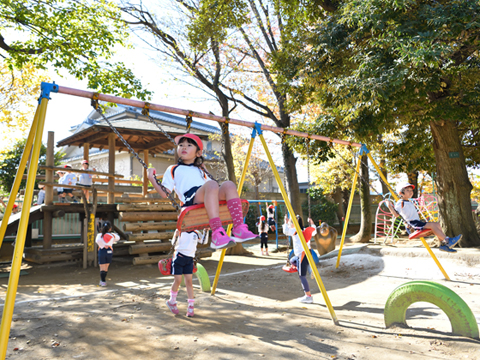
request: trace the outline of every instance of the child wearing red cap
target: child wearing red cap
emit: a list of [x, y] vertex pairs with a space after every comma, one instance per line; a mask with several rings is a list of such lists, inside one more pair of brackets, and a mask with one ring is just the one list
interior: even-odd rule
[[439, 223], [437, 222], [427, 222], [420, 220], [417, 210], [413, 204], [409, 200], [413, 194], [414, 185], [406, 183], [408, 184], [401, 184], [397, 186], [397, 192], [400, 197], [394, 207], [390, 201], [387, 202], [388, 208], [395, 217], [401, 216], [409, 226], [416, 230], [431, 229], [433, 233], [437, 236], [441, 243], [439, 250], [452, 253], [456, 253], [456, 250], [452, 248], [461, 240], [462, 236], [461, 234], [455, 237], [447, 237], [444, 233]]
[[[258, 224], [258, 232], [260, 236], [260, 241], [261, 241], [260, 245], [262, 257], [264, 255], [269, 256], [268, 249], [268, 232], [269, 228], [265, 220], [265, 216], [261, 215]], [[265, 248], [265, 254], [263, 249], [263, 248]]]
[[[208, 173], [204, 167], [202, 154], [203, 144], [200, 138], [196, 135], [188, 133], [175, 138], [179, 160], [177, 165], [173, 165], [168, 167], [163, 177], [162, 184], [168, 191], [175, 191], [184, 206], [188, 206], [196, 204], [204, 204], [209, 218], [209, 223], [212, 230], [212, 248], [219, 249], [225, 249], [247, 240], [258, 239], [256, 235], [248, 230], [248, 226], [243, 223], [243, 216], [242, 205], [235, 185], [232, 181], [227, 181], [219, 185]], [[223, 228], [219, 214], [219, 204], [220, 200], [226, 200], [228, 209], [231, 215], [233, 222], [232, 237], [227, 236]], [[155, 168], [149, 168], [147, 177], [162, 197], [168, 196], [155, 181]]]

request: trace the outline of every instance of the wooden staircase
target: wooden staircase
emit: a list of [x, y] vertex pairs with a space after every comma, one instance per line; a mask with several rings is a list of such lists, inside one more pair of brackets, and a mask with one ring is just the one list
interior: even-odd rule
[[[126, 234], [128, 241], [133, 241], [136, 243], [129, 246], [129, 254], [138, 256], [133, 259], [133, 264], [136, 265], [157, 263], [160, 260], [170, 257], [169, 252], [171, 248], [170, 240], [173, 236], [177, 223], [177, 214], [175, 209], [168, 199], [154, 198], [147, 198], [145, 199], [135, 199], [136, 201], [131, 203], [117, 204], [117, 210], [119, 213], [119, 220], [128, 223], [123, 225], [123, 229]], [[207, 245], [198, 246], [196, 255], [198, 258], [211, 256], [214, 250]]]

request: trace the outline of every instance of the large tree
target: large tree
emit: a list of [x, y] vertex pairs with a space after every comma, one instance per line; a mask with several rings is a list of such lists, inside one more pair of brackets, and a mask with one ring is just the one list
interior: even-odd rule
[[[161, 67], [166, 63], [171, 64], [173, 69], [186, 75], [185, 82], [190, 85], [205, 90], [209, 96], [214, 98], [220, 107], [222, 117], [228, 118], [237, 106], [231, 92], [221, 87], [221, 83], [230, 72], [242, 62], [244, 55], [237, 58], [228, 55], [224, 50], [223, 45], [213, 36], [208, 39], [208, 46], [197, 48], [192, 47], [188, 32], [187, 25], [191, 22], [198, 10], [199, 5], [195, 2], [177, 0], [178, 6], [174, 6], [171, 10], [175, 15], [162, 16], [163, 9], [151, 9], [141, 2], [132, 1], [123, 3], [124, 22], [152, 49], [158, 52], [159, 57], [163, 57], [168, 61], [161, 61]], [[227, 123], [222, 125], [222, 155], [226, 163], [228, 179], [236, 182], [229, 128]], [[227, 22], [231, 19], [223, 19]]]
[[[292, 29], [300, 32], [304, 30], [301, 22], [297, 22], [297, 18], [284, 14], [280, 1], [240, 0], [205, 0], [188, 2], [197, 5], [194, 13], [188, 24], [190, 44], [196, 49], [207, 49], [214, 41], [223, 44], [222, 48], [230, 57], [246, 59], [233, 68], [231, 75], [221, 82], [222, 88], [236, 95], [236, 101], [252, 112], [255, 116], [259, 115], [279, 127], [288, 128], [292, 125], [292, 120], [304, 102], [303, 88], [288, 80], [296, 68], [282, 67], [275, 68], [275, 59], [293, 59], [297, 56], [287, 44], [297, 41]], [[286, 142], [282, 142], [282, 154], [287, 180], [287, 188], [295, 213], [301, 213], [301, 207], [296, 169], [296, 157]]]
[[112, 62], [115, 46], [127, 46], [128, 34], [123, 23], [119, 19], [119, 10], [115, 4], [109, 1], [55, 0], [36, 1], [32, 0], [0, 0], [0, 55], [11, 71], [31, 65], [39, 69], [46, 69], [48, 65], [58, 71], [64, 70], [79, 79], [88, 79], [88, 87], [100, 92], [127, 97], [147, 98], [151, 93], [143, 89], [140, 82], [122, 62]]
[[[472, 187], [467, 175], [466, 164], [478, 165], [478, 151], [473, 151], [478, 145], [480, 94], [480, 77], [478, 43], [480, 32], [480, 3], [472, 0], [453, 1], [363, 0], [333, 2], [310, 1], [321, 6], [317, 18], [322, 19], [323, 10], [330, 15], [317, 23], [311, 41], [312, 46], [305, 55], [309, 62], [308, 73], [302, 74], [316, 85], [317, 100], [325, 105], [326, 110], [348, 123], [354, 132], [372, 136], [384, 133], [393, 126], [430, 134], [436, 162], [436, 180], [439, 197], [440, 221], [448, 235], [463, 233], [462, 246], [480, 246], [480, 239], [472, 220], [470, 194]], [[422, 145], [417, 149], [417, 153], [428, 150]]]

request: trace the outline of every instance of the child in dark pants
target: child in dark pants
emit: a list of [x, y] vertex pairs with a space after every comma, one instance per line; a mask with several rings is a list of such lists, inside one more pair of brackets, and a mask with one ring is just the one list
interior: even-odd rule
[[101, 226], [101, 233], [97, 234], [96, 242], [98, 245], [98, 258], [100, 270], [100, 277], [101, 279], [99, 285], [102, 286], [106, 286], [106, 278], [109, 266], [112, 260], [113, 254], [113, 243], [119, 241], [120, 237], [116, 233], [112, 233], [112, 224], [108, 221], [104, 221]]
[[[264, 255], [269, 256], [268, 249], [268, 232], [269, 228], [265, 220], [265, 216], [261, 216], [257, 225], [258, 225], [258, 232], [260, 236], [261, 243], [260, 244], [261, 250], [261, 254]], [[265, 248], [265, 254], [263, 249], [263, 248]]]
[[182, 274], [185, 280], [185, 285], [188, 298], [188, 304], [186, 316], [189, 317], [194, 317], [194, 296], [192, 279], [193, 275], [195, 253], [197, 248], [197, 244], [199, 239], [199, 234], [195, 231], [190, 232], [183, 232], [177, 237], [178, 232], [176, 232], [172, 240], [175, 245], [175, 251], [172, 262], [172, 275], [174, 275], [174, 281], [171, 288], [170, 295], [170, 299], [166, 303], [171, 312], [175, 315], [179, 313], [176, 300], [179, 288], [182, 281]]

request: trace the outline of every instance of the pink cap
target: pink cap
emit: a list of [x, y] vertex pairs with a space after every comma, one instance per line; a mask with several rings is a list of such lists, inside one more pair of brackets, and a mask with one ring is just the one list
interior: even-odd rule
[[174, 138], [176, 144], [178, 145], [180, 140], [183, 138], [189, 138], [195, 141], [201, 151], [203, 151], [203, 143], [201, 139], [196, 135], [189, 133], [186, 134], [177, 136]]

